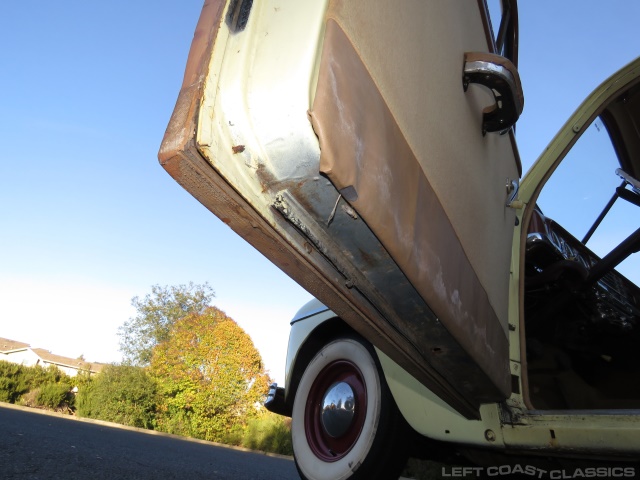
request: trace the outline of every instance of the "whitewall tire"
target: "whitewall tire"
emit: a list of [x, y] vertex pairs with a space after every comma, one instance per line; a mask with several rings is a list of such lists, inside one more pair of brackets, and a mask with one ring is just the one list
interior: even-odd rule
[[363, 340], [356, 336], [337, 339], [324, 346], [309, 363], [302, 377], [295, 396], [292, 415], [292, 438], [296, 465], [302, 478], [309, 480], [327, 480], [385, 478], [397, 478], [406, 461], [406, 449], [404, 445], [408, 435], [408, 427], [397, 408], [382, 374], [373, 348]]

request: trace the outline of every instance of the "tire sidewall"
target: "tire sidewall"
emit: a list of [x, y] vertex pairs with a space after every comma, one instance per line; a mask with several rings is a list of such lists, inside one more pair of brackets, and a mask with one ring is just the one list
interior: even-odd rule
[[[377, 364], [371, 352], [358, 340], [351, 338], [342, 338], [329, 343], [320, 350], [308, 365], [302, 377], [295, 397], [292, 415], [292, 439], [296, 464], [305, 478], [316, 480], [339, 480], [349, 478], [359, 469], [365, 465], [374, 447], [383, 405], [382, 384]], [[327, 462], [317, 457], [309, 446], [305, 429], [305, 413], [307, 398], [313, 384], [320, 373], [326, 366], [338, 360], [348, 360], [357, 366], [362, 375], [367, 394], [366, 416], [359, 436], [348, 453], [337, 461]]]

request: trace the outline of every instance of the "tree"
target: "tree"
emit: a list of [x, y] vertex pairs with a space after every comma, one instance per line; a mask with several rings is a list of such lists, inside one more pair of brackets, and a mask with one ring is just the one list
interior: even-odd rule
[[109, 365], [98, 375], [92, 378], [79, 388], [78, 396], [76, 402], [78, 415], [91, 418], [114, 422], [135, 427], [152, 429], [154, 425], [157, 397], [157, 386], [155, 380], [142, 368], [129, 365]]
[[124, 363], [141, 366], [147, 366], [151, 359], [153, 348], [158, 344], [167, 340], [170, 331], [174, 323], [181, 318], [189, 314], [201, 314], [209, 307], [211, 301], [215, 295], [211, 287], [206, 283], [201, 285], [191, 282], [187, 285], [165, 286], [153, 285], [151, 294], [147, 294], [142, 300], [137, 296], [133, 298], [131, 303], [137, 309], [137, 315], [126, 322], [119, 328], [118, 333], [120, 340], [120, 351], [124, 354]]
[[258, 413], [257, 407], [268, 389], [269, 379], [264, 369], [260, 355], [249, 336], [230, 318], [218, 309], [211, 307], [201, 314], [193, 313], [174, 323], [169, 339], [157, 345], [154, 349], [151, 364], [151, 372], [158, 380], [162, 403], [158, 409], [158, 428], [169, 432], [216, 441], [228, 441], [233, 437], [239, 439], [246, 422]]

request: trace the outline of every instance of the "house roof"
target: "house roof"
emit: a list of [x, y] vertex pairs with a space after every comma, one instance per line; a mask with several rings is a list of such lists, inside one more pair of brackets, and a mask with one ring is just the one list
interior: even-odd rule
[[75, 359], [53, 354], [47, 350], [40, 348], [32, 348], [32, 351], [38, 355], [43, 361], [61, 366], [74, 368], [80, 370], [84, 370], [98, 373], [104, 368], [104, 364], [87, 362], [83, 360]]
[[0, 352], [5, 354], [17, 351], [29, 349], [30, 345], [26, 343], [4, 338], [0, 337]]

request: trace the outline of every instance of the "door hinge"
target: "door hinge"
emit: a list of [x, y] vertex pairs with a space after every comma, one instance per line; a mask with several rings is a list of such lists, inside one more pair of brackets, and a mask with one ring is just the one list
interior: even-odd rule
[[506, 185], [507, 199], [506, 206], [512, 208], [517, 209], [521, 209], [524, 207], [524, 203], [522, 201], [516, 200], [519, 190], [519, 179], [512, 179], [507, 178]]

